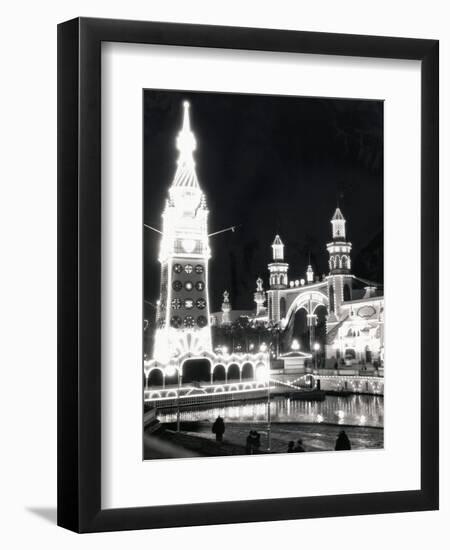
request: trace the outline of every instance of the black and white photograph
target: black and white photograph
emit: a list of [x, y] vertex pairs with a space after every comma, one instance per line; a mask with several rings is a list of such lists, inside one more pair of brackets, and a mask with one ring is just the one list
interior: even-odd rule
[[2, 162], [2, 358], [1, 549], [122, 549], [268, 550], [296, 546], [316, 550], [389, 549], [397, 539], [409, 550], [420, 550], [448, 539], [450, 512], [450, 406], [446, 340], [450, 330], [450, 184], [450, 43], [448, 4], [438, 0], [404, 3], [380, 0], [369, 9], [359, 1], [279, 2], [168, 0], [161, 2], [87, 0], [36, 3], [28, 1], [4, 3], [2, 32], [4, 85], [0, 88], [4, 142]]
[[347, 98], [306, 97], [144, 89], [143, 102], [143, 460], [157, 459], [380, 449], [384, 448], [384, 358], [383, 101]]

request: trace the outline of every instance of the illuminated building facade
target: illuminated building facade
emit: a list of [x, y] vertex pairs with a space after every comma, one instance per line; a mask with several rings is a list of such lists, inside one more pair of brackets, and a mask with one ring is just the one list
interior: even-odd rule
[[317, 343], [316, 330], [320, 313], [326, 322], [326, 334], [325, 353], [328, 366], [343, 362], [347, 364], [360, 363], [383, 363], [384, 343], [383, 337], [384, 319], [384, 300], [382, 286], [353, 275], [351, 269], [351, 243], [346, 240], [346, 221], [339, 207], [331, 218], [332, 240], [327, 244], [329, 275], [315, 278], [311, 264], [307, 268], [305, 278], [289, 280], [288, 275], [289, 265], [284, 258], [284, 246], [278, 234], [272, 244], [273, 260], [268, 266], [269, 274], [269, 288], [267, 292], [268, 312], [268, 321], [279, 325], [287, 336], [291, 334], [296, 314], [303, 309], [306, 313], [306, 319], [309, 335], [308, 351], [312, 351]]

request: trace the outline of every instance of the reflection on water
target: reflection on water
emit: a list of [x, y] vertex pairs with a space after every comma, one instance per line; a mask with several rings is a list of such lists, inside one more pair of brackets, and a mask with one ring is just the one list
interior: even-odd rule
[[[327, 396], [324, 402], [297, 401], [279, 397], [271, 399], [271, 418], [273, 422], [327, 423], [376, 427], [383, 427], [384, 415], [384, 405], [383, 396], [355, 395], [345, 397]], [[249, 403], [243, 403], [231, 405], [215, 406], [211, 408], [198, 407], [198, 408], [181, 409], [181, 421], [212, 421], [219, 415], [229, 422], [267, 422], [267, 401], [254, 401]], [[172, 410], [170, 412], [160, 411], [157, 415], [161, 422], [174, 422], [176, 418], [176, 411]]]

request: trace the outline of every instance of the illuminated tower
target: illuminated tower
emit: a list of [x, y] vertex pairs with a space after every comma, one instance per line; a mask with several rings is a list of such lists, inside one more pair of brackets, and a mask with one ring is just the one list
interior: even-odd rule
[[269, 288], [267, 292], [268, 313], [269, 321], [277, 323], [283, 316], [283, 304], [285, 304], [285, 298], [280, 295], [280, 291], [288, 288], [288, 272], [289, 264], [284, 261], [284, 245], [279, 235], [276, 235], [272, 245], [272, 255], [273, 261], [268, 264], [269, 274]]
[[339, 319], [340, 315], [340, 306], [343, 301], [351, 300], [352, 288], [351, 261], [351, 243], [346, 240], [346, 221], [339, 207], [338, 206], [331, 220], [332, 230], [332, 241], [327, 244], [327, 249], [329, 253], [329, 270], [328, 285], [330, 320]]
[[276, 236], [272, 245], [273, 253], [273, 262], [268, 265], [270, 275], [269, 280], [269, 285], [271, 289], [283, 289], [288, 287], [288, 263], [284, 263], [284, 245], [281, 240], [279, 235]]
[[198, 183], [193, 155], [196, 148], [196, 139], [190, 128], [189, 103], [183, 102], [184, 112], [183, 123], [176, 142], [179, 155], [176, 172], [168, 194], [162, 216], [163, 221], [159, 257], [161, 268], [160, 301], [157, 309], [154, 357], [162, 362], [187, 352], [198, 355], [205, 351], [212, 351], [208, 293], [208, 262], [210, 255], [207, 224], [208, 214], [205, 197]]

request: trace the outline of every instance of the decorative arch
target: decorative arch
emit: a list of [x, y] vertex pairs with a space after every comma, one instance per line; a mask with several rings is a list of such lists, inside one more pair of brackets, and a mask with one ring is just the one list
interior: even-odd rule
[[240, 378], [240, 369], [238, 364], [236, 363], [230, 363], [227, 367], [227, 379], [230, 380], [239, 380]]
[[342, 255], [341, 258], [340, 262], [341, 264], [341, 268], [346, 269], [350, 269], [350, 261], [349, 256], [345, 255]]
[[158, 367], [154, 367], [149, 370], [148, 379], [148, 386], [163, 386], [164, 384], [164, 372], [162, 368]]
[[211, 365], [211, 359], [207, 355], [203, 355], [190, 357], [181, 361], [180, 366], [184, 382], [203, 382], [210, 381]]
[[329, 302], [328, 297], [323, 293], [317, 290], [313, 291], [306, 290], [298, 295], [292, 303], [289, 308], [286, 315], [286, 322], [285, 326], [290, 323], [292, 318], [298, 310], [302, 308], [306, 310], [307, 314], [313, 314], [315, 309], [319, 306], [322, 305], [328, 308]]
[[207, 391], [203, 388], [194, 387], [190, 389], [189, 390], [186, 394], [186, 396], [192, 396], [200, 394], [204, 395], [207, 394]]
[[255, 368], [254, 370], [254, 365], [248, 362], [243, 365], [242, 370], [242, 379], [252, 379], [254, 378]]
[[222, 364], [216, 364], [212, 369], [213, 378], [213, 382], [218, 381], [225, 381], [226, 377], [226, 369], [224, 365]]

